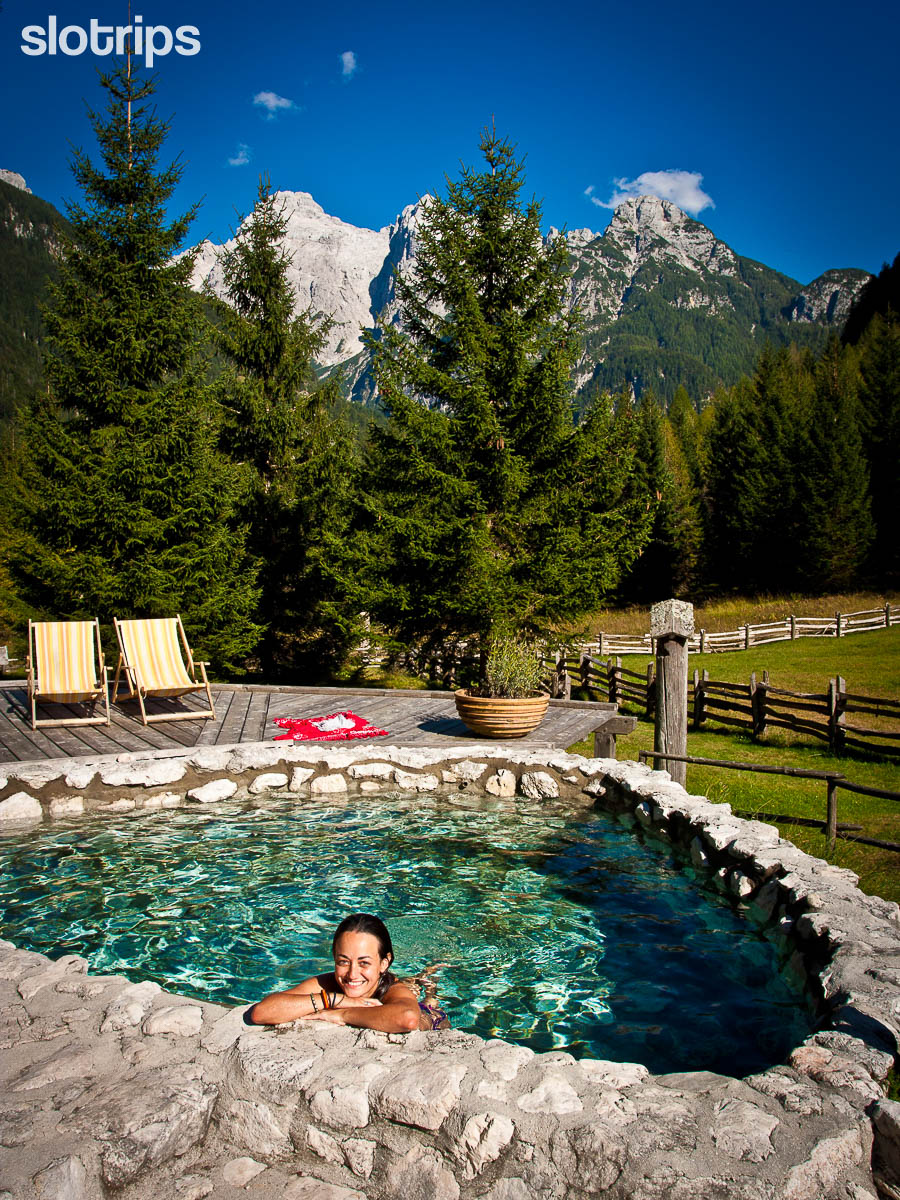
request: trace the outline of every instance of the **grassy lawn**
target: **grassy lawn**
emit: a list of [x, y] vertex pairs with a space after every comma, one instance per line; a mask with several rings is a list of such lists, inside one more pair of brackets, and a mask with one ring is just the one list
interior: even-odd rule
[[[690, 669], [709, 670], [711, 679], [746, 683], [751, 671], [768, 670], [771, 685], [795, 691], [824, 692], [829, 678], [839, 673], [846, 679], [848, 689], [859, 694], [900, 698], [900, 626], [888, 630], [859, 634], [841, 639], [804, 639], [725, 654], [691, 656]], [[877, 758], [856, 753], [835, 757], [825, 744], [784, 730], [770, 730], [759, 743], [739, 730], [707, 723], [701, 731], [689, 730], [687, 753], [694, 756], [840, 772], [853, 782], [900, 792], [900, 759]], [[688, 765], [687, 790], [730, 805], [747, 816], [763, 813], [825, 819], [825, 781], [811, 781]], [[863, 891], [900, 901], [900, 854], [839, 839], [833, 855], [828, 855], [824, 834], [813, 829], [776, 822], [784, 836], [809, 853], [856, 871]], [[900, 802], [838, 792], [838, 823], [859, 824], [863, 835], [900, 843]], [[618, 758], [636, 759], [640, 750], [653, 748], [653, 723], [641, 719], [635, 734], [618, 739]], [[648, 657], [625, 657], [622, 664], [636, 671], [645, 672]], [[864, 726], [871, 721], [884, 724], [881, 719], [859, 716], [853, 722]], [[579, 751], [590, 753], [591, 748], [583, 743]]]
[[[718, 599], [694, 605], [695, 628], [715, 632], [732, 631], [745, 624], [757, 624], [785, 619], [790, 616], [829, 616], [839, 611], [843, 613], [858, 612], [883, 607], [887, 602], [898, 603], [897, 595], [870, 592], [853, 592], [814, 597], [789, 594], [748, 598], [737, 596]], [[612, 634], [642, 634], [649, 631], [650, 610], [648, 605], [636, 605], [625, 608], [600, 610], [587, 619], [586, 627], [593, 638], [599, 630]]]

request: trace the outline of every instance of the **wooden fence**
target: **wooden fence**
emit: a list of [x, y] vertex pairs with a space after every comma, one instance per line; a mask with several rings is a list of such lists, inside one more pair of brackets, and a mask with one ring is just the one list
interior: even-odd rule
[[[707, 721], [739, 727], [760, 739], [769, 727], [783, 728], [825, 741], [836, 754], [851, 748], [887, 756], [900, 755], [900, 701], [850, 693], [842, 676], [831, 679], [823, 693], [797, 693], [771, 686], [767, 671], [760, 680], [752, 673], [747, 684], [710, 680], [708, 671], [695, 671], [689, 685], [689, 708], [693, 729], [702, 729]], [[552, 663], [551, 686], [553, 695], [569, 695], [573, 684], [605, 695], [611, 702], [639, 707], [648, 718], [655, 714], [657, 691], [655, 664], [652, 660], [642, 674], [623, 667], [619, 658], [599, 662], [584, 652], [578, 660], [566, 659], [560, 653]], [[888, 720], [890, 728], [876, 728], [855, 724], [855, 718], [868, 715]]]
[[[884, 628], [900, 623], [900, 606], [889, 603], [880, 608], [820, 617], [803, 617], [792, 615], [781, 620], [753, 625], [745, 625], [736, 630], [714, 633], [701, 629], [688, 641], [689, 653], [711, 653], [742, 650], [774, 642], [809, 637], [842, 637], [850, 634]], [[603, 658], [610, 655], [641, 654], [653, 654], [655, 650], [650, 634], [605, 634], [601, 632], [597, 641], [580, 646], [578, 650]]]
[[790, 824], [811, 825], [824, 829], [830, 849], [833, 853], [836, 838], [840, 837], [900, 853], [900, 844], [864, 836], [861, 832], [862, 827], [838, 823], [838, 791], [842, 789], [854, 793], [900, 802], [900, 793], [851, 782], [839, 773], [713, 759], [645, 750], [638, 753], [641, 761], [660, 759], [714, 767], [819, 780], [827, 782], [825, 821], [816, 821], [784, 815], [759, 812], [743, 814], [757, 819]]

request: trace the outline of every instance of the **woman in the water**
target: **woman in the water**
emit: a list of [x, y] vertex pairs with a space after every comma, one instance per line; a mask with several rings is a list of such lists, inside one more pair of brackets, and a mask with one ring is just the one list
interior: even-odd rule
[[395, 956], [390, 936], [382, 920], [370, 914], [356, 913], [345, 918], [336, 929], [332, 945], [335, 970], [308, 979], [289, 990], [269, 995], [251, 1008], [246, 1019], [253, 1024], [279, 1024], [301, 1019], [311, 1019], [389, 1032], [407, 1032], [418, 1029], [430, 1030], [449, 1027], [445, 1012], [431, 1001], [432, 995], [422, 1001], [417, 994], [417, 980], [398, 980], [389, 970]]

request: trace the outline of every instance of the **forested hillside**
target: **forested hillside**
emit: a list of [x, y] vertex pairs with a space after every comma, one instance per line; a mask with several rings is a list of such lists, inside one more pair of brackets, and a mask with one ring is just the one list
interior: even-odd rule
[[15, 408], [43, 383], [42, 350], [45, 333], [39, 305], [46, 299], [48, 281], [56, 278], [61, 236], [70, 230], [68, 222], [54, 207], [38, 197], [0, 180], [0, 431], [9, 420]]

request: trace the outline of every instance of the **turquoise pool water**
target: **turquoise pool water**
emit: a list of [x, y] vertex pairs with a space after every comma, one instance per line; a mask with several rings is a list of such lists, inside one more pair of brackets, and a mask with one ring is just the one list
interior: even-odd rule
[[153, 979], [170, 991], [229, 1004], [249, 1002], [328, 966], [332, 928], [348, 911], [369, 910], [385, 918], [394, 939], [399, 974], [412, 974], [440, 961], [439, 993], [455, 1027], [544, 1049], [566, 1049], [574, 1055], [643, 1062], [655, 1073], [707, 1069], [740, 1076], [778, 1062], [809, 1032], [807, 1009], [780, 976], [775, 951], [731, 905], [698, 885], [666, 846], [591, 810], [575, 816], [560, 804], [464, 796], [456, 799], [378, 796], [328, 804], [280, 800], [83, 821], [0, 836], [0, 926], [4, 938], [51, 955], [76, 952], [88, 958], [93, 971]]

